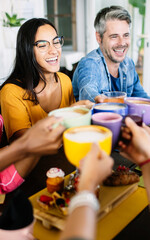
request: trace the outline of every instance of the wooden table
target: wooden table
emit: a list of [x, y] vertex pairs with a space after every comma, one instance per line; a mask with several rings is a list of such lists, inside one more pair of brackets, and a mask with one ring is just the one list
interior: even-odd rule
[[[146, 192], [144, 188], [140, 187], [118, 206], [111, 211], [110, 213], [100, 220], [98, 221], [97, 226], [97, 234], [96, 239], [108, 240], [112, 239], [123, 229], [127, 226], [127, 224], [131, 222], [148, 204], [148, 202]], [[49, 230], [43, 227], [41, 222], [37, 220], [36, 221], [34, 227], [34, 236], [38, 239], [42, 240], [53, 239], [59, 239], [60, 233], [60, 231], [56, 229], [52, 228]], [[30, 201], [31, 199], [36, 196], [31, 196]]]

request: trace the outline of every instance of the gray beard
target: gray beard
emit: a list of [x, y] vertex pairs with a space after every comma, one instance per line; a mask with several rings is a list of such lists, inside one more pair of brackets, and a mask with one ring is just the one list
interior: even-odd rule
[[120, 61], [115, 59], [110, 55], [106, 52], [108, 51], [105, 51], [105, 53], [108, 59], [109, 59], [114, 63], [120, 63], [124, 60]]
[[119, 61], [115, 59], [108, 55], [106, 56], [114, 63], [121, 63], [123, 61]]

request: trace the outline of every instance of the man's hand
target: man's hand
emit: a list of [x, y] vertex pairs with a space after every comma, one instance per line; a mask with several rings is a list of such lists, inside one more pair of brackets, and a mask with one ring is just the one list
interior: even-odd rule
[[89, 109], [91, 109], [94, 104], [94, 103], [88, 100], [82, 100], [78, 101], [71, 105], [71, 107], [76, 106], [80, 106], [85, 107]]
[[100, 94], [101, 95], [96, 96], [94, 100], [95, 100], [95, 103], [103, 103], [106, 97], [104, 95]]

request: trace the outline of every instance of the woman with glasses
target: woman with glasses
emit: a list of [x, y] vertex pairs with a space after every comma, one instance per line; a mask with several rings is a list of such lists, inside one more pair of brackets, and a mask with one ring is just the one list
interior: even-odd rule
[[[62, 47], [64, 40], [62, 36], [59, 37], [56, 28], [46, 19], [38, 18], [34, 18], [27, 21], [21, 26], [17, 36], [16, 57], [14, 69], [11, 74], [1, 87], [0, 99], [1, 111], [3, 118], [7, 137], [10, 142], [19, 137], [29, 128], [39, 120], [46, 117], [49, 111], [59, 108], [67, 107], [75, 103], [71, 81], [69, 77], [59, 71]], [[89, 102], [82, 101], [75, 104], [88, 104]]]

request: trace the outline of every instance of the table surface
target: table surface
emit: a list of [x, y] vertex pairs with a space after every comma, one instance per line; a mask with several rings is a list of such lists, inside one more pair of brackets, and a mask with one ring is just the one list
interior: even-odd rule
[[[134, 192], [126, 199], [119, 205], [103, 218], [97, 222], [97, 234], [96, 239], [98, 240], [99, 239], [108, 240], [112, 239], [134, 219], [148, 204], [147, 196], [146, 193], [146, 189], [140, 187]], [[39, 239], [41, 240], [54, 239], [59, 239], [60, 234], [59, 230], [53, 228], [49, 229], [44, 228], [39, 220], [38, 219], [35, 223], [34, 228], [34, 236]], [[35, 196], [33, 195], [28, 199], [32, 200]]]

